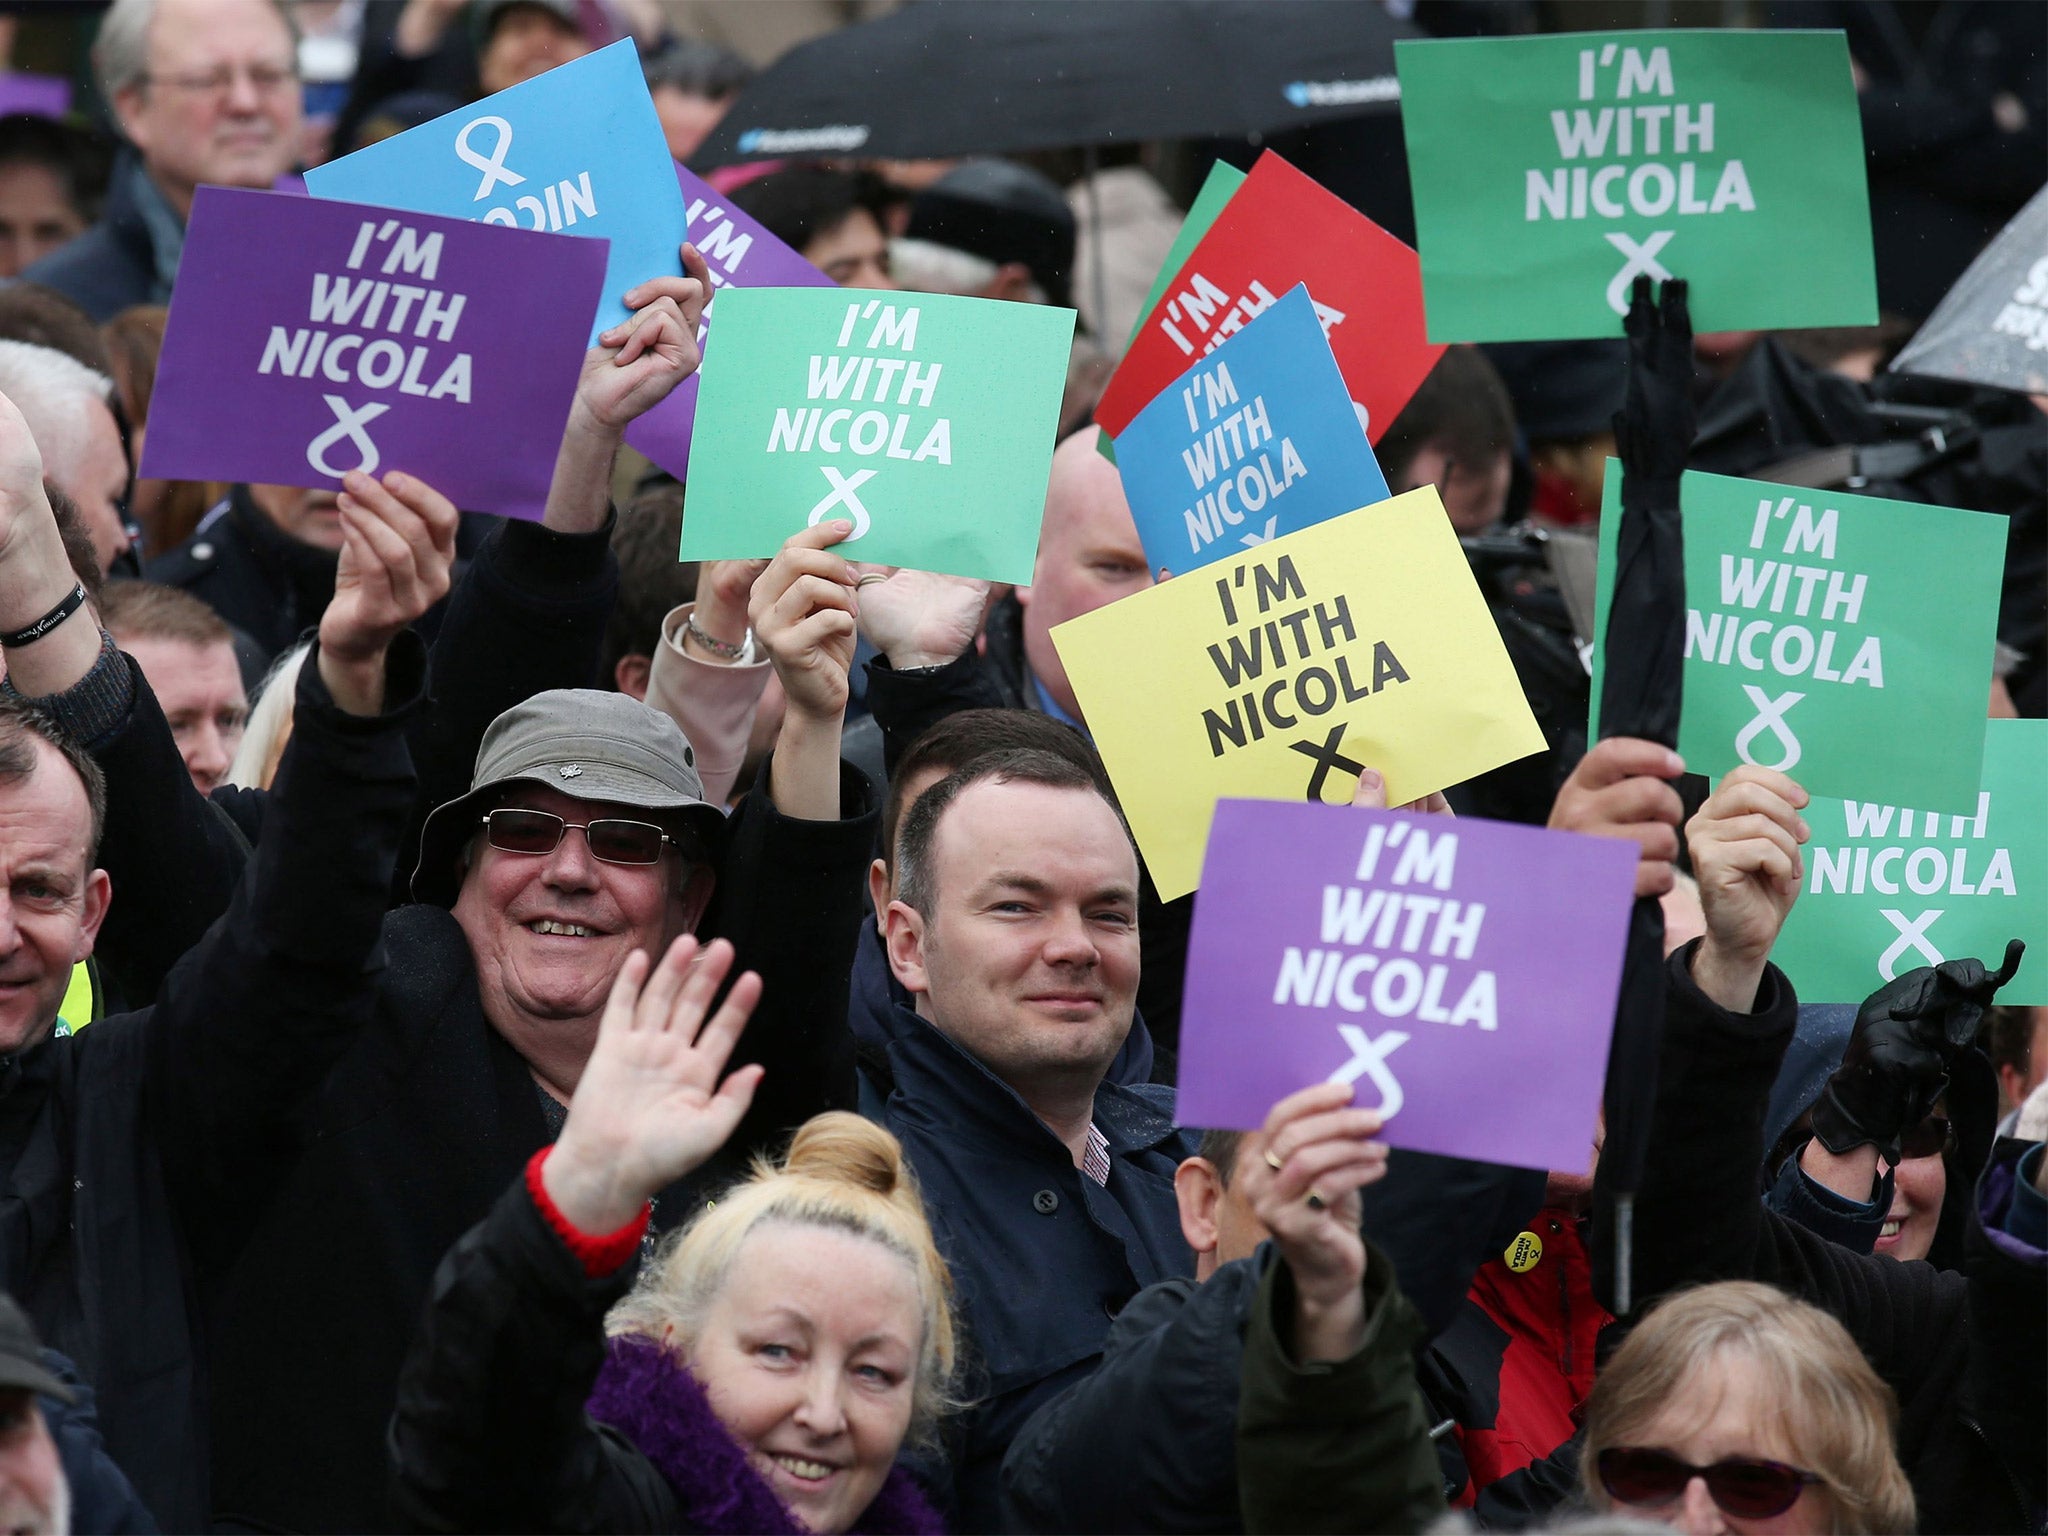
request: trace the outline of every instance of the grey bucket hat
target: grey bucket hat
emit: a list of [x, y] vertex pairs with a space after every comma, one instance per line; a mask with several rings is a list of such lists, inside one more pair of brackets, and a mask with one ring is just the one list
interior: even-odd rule
[[714, 856], [722, 846], [726, 818], [721, 810], [705, 801], [692, 747], [673, 718], [624, 694], [580, 689], [539, 693], [499, 715], [483, 736], [469, 792], [434, 809], [423, 826], [420, 857], [411, 881], [414, 899], [445, 906], [452, 904], [461, 884], [460, 856], [484, 815], [507, 787], [518, 782], [544, 785], [576, 799], [681, 815]]

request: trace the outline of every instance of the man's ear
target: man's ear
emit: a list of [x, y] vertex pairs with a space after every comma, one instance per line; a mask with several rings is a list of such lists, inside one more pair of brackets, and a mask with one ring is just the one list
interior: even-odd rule
[[1216, 1252], [1220, 1239], [1217, 1213], [1223, 1192], [1221, 1175], [1207, 1158], [1195, 1156], [1183, 1160], [1177, 1167], [1174, 1178], [1174, 1188], [1183, 1236], [1198, 1258]]
[[886, 912], [889, 884], [887, 863], [879, 857], [871, 861], [868, 873], [868, 885], [871, 907], [877, 918], [878, 929], [882, 926]]
[[889, 903], [885, 912], [881, 914], [891, 969], [898, 982], [915, 995], [928, 995], [930, 984], [924, 949], [925, 921], [915, 909], [900, 899]]
[[644, 654], [630, 653], [619, 658], [614, 666], [614, 683], [618, 691], [638, 701], [645, 702], [649, 687], [651, 668], [651, 658]]
[[74, 947], [73, 964], [82, 963], [92, 954], [98, 933], [109, 910], [111, 899], [111, 879], [103, 869], [93, 869], [88, 874], [85, 885], [80, 930]]
[[138, 150], [146, 154], [149, 148], [147, 132], [138, 133], [137, 124], [142, 119], [145, 85], [133, 84], [116, 91], [110, 104], [114, 116], [123, 134]]

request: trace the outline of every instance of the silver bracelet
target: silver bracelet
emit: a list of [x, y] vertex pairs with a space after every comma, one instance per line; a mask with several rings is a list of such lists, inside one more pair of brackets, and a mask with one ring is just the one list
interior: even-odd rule
[[713, 637], [698, 625], [693, 612], [686, 620], [684, 628], [686, 638], [693, 639], [701, 646], [715, 656], [727, 662], [738, 662], [746, 652], [746, 638], [736, 644]]

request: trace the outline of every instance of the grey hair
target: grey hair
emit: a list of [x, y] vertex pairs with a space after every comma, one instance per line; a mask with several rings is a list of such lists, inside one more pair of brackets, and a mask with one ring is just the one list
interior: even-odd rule
[[[156, 12], [157, 0], [114, 0], [102, 18], [91, 49], [91, 60], [100, 95], [111, 109], [116, 93], [141, 85], [147, 76], [149, 28]], [[271, 6], [287, 30], [295, 57], [299, 41], [299, 30], [288, 5], [279, 0], [270, 0]]]
[[106, 375], [53, 348], [12, 340], [0, 340], [0, 392], [19, 408], [44, 459], [46, 475], [62, 484], [69, 480], [68, 471], [85, 449], [86, 401], [90, 398], [109, 410], [115, 385]]
[[156, 0], [114, 0], [101, 21], [91, 49], [91, 61], [102, 98], [111, 105], [117, 93], [139, 84], [147, 72], [147, 47], [149, 26], [154, 14]]
[[[980, 293], [994, 281], [1001, 269], [999, 263], [959, 248], [917, 238], [899, 237], [890, 240], [891, 273], [903, 288], [920, 292], [969, 296]], [[1033, 278], [1026, 288], [1027, 301], [1042, 304], [1049, 301], [1045, 290]]]

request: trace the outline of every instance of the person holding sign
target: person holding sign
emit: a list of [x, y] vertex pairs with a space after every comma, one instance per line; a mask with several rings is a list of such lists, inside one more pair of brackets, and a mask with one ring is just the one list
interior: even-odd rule
[[[1705, 936], [1675, 953], [1668, 964], [1669, 995], [1646, 1158], [1634, 1206], [1635, 1294], [1648, 1300], [1702, 1280], [1752, 1278], [1781, 1286], [1839, 1319], [1897, 1395], [1900, 1408], [1898, 1447], [1926, 1530], [2023, 1529], [2036, 1519], [2043, 1495], [2044, 1383], [2048, 1383], [2048, 1316], [2039, 1305], [2048, 1264], [2048, 1174], [2040, 1141], [2002, 1141], [1975, 1194], [1967, 1275], [1850, 1253], [1769, 1212], [1756, 1196], [1764, 1107], [1796, 1017], [1792, 986], [1768, 958], [1802, 882], [1807, 794], [1773, 770], [1745, 766], [1730, 773], [1688, 826], [1706, 920]], [[1595, 1184], [1595, 1274], [1611, 1275], [1615, 1192], [1603, 1165]], [[1975, 962], [1964, 987], [1981, 999], [1992, 982]], [[1878, 1153], [1871, 1147], [1861, 1174], [1866, 1190]]]

